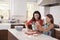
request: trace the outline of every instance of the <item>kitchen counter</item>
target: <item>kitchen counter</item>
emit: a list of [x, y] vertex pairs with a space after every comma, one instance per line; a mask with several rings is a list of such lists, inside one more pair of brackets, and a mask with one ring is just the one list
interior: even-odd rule
[[3, 29], [1, 30], [6, 29], [10, 29], [11, 27], [11, 23], [0, 23], [0, 30]]
[[55, 30], [60, 31], [60, 28], [55, 28]]
[[15, 28], [15, 26], [23, 26], [25, 29], [25, 24], [23, 23], [0, 23], [0, 29], [6, 29]]
[[29, 36], [25, 34], [25, 29], [21, 30], [23, 31], [18, 31], [15, 29], [8, 29], [9, 32], [13, 35], [19, 40], [58, 40], [56, 39], [51, 37], [43, 34], [35, 35], [31, 35]]

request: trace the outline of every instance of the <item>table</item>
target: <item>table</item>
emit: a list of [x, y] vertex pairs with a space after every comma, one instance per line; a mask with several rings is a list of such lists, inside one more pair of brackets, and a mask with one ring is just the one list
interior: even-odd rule
[[57, 40], [59, 39], [53, 38], [51, 37], [43, 34], [35, 35], [31, 35], [29, 36], [25, 34], [25, 29], [21, 30], [23, 31], [18, 31], [15, 29], [8, 29], [9, 32], [17, 38], [17, 40]]

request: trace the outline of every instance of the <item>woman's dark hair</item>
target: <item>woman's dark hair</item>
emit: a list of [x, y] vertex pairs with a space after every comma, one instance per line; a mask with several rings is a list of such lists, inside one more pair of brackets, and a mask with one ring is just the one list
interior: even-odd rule
[[38, 20], [42, 19], [41, 18], [41, 15], [39, 11], [35, 11], [33, 14], [32, 21], [35, 21], [36, 20], [34, 16], [36, 14], [40, 15], [39, 16]]
[[51, 19], [51, 21], [50, 22], [54, 24], [54, 19], [52, 15], [50, 14], [45, 15]]

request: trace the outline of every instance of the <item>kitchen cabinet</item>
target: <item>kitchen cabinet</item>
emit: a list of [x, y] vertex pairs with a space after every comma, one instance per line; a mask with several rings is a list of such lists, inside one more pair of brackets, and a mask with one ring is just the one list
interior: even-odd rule
[[18, 40], [13, 34], [12, 36], [12, 32], [11, 34], [8, 30], [0, 30], [0, 40]]
[[60, 40], [60, 29], [56, 29], [55, 32], [55, 37]]
[[0, 30], [0, 40], [8, 40], [8, 30]]
[[17, 38], [8, 31], [8, 40], [19, 40]]

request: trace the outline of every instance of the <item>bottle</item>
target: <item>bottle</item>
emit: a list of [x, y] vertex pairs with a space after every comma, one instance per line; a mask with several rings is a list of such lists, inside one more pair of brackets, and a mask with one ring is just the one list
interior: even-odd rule
[[32, 30], [36, 30], [35, 22], [33, 22], [32, 25]]

